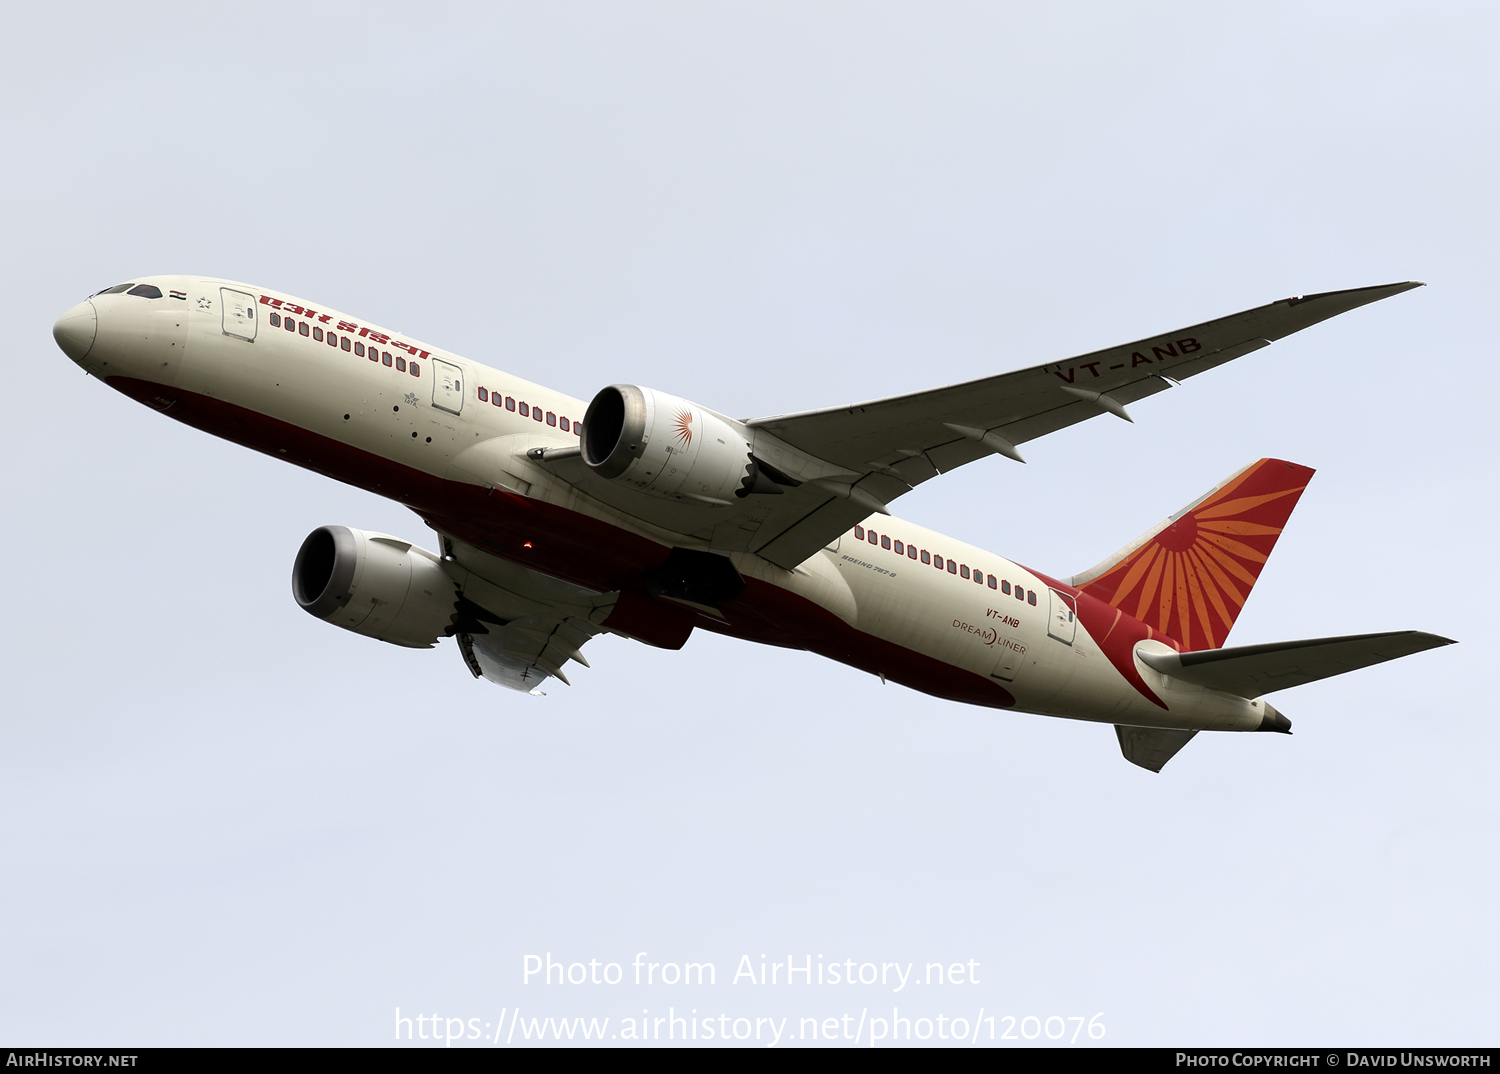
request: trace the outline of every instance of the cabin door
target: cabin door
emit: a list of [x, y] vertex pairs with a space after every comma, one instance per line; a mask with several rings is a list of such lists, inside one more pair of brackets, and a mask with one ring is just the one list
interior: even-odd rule
[[461, 369], [453, 364], [434, 358], [431, 362], [433, 374], [433, 406], [456, 415], [460, 413], [464, 399]]
[[1072, 598], [1055, 590], [1049, 590], [1050, 598], [1050, 609], [1048, 633], [1049, 637], [1069, 645], [1073, 644], [1076, 633], [1076, 616]]
[[249, 294], [228, 288], [220, 288], [223, 334], [253, 342], [256, 338], [258, 317], [255, 297]]

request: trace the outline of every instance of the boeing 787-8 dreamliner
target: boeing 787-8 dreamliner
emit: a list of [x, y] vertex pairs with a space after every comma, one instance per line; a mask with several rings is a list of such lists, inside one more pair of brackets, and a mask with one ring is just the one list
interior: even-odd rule
[[436, 552], [389, 535], [330, 524], [311, 532], [294, 559], [291, 590], [300, 607], [333, 625], [400, 646], [430, 647], [451, 636], [473, 676], [531, 693], [571, 661], [587, 667], [583, 646], [604, 632], [669, 649], [681, 648], [695, 628], [822, 655], [929, 694], [964, 703], [1112, 724], [1127, 760], [1156, 772], [1199, 731], [1289, 731], [1290, 723], [1262, 695], [1441, 645], [1449, 640], [1411, 630], [1226, 648], [1227, 637], [1313, 470], [1277, 458], [1254, 461], [1093, 568], [1062, 579], [891, 516], [887, 505], [920, 483], [994, 454], [1021, 463], [1020, 445], [1096, 416], [1130, 419], [1125, 407], [1326, 319], [1420, 285], [1405, 283], [1301, 296], [1106, 350], [952, 386], [816, 411], [740, 420], [652, 388], [616, 383], [585, 402], [329, 309], [245, 283], [168, 275], [109, 286], [59, 318], [53, 336], [67, 356], [104, 383], [178, 421], [406, 504], [438, 535]]

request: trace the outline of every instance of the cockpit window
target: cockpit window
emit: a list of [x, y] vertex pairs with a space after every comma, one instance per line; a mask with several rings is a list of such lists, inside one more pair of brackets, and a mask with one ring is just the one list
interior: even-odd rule
[[162, 291], [154, 285], [148, 284], [141, 284], [130, 289], [127, 293], [131, 295], [150, 298], [159, 298], [163, 297]]
[[130, 289], [135, 284], [127, 282], [107, 288], [102, 291], [95, 293], [95, 297], [101, 294], [116, 294], [124, 292]]

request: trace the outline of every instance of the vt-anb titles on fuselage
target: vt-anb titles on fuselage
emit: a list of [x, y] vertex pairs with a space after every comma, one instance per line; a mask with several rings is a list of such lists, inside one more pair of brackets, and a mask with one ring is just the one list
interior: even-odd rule
[[292, 593], [304, 610], [337, 626], [397, 645], [428, 648], [451, 636], [473, 676], [531, 693], [571, 662], [587, 667], [583, 646], [602, 633], [677, 650], [696, 628], [820, 654], [931, 695], [967, 703], [1112, 724], [1126, 759], [1156, 772], [1199, 731], [1289, 731], [1290, 723], [1262, 695], [1450, 642], [1415, 630], [1225, 648], [1228, 634], [1313, 471], [1282, 459], [1256, 460], [1091, 569], [1056, 578], [892, 516], [887, 505], [918, 484], [992, 455], [1021, 463], [1021, 444], [1097, 416], [1129, 419], [1126, 406], [1340, 313], [1419, 286], [1413, 282], [1302, 296], [1075, 358], [918, 393], [802, 413], [740, 420], [650, 387], [611, 384], [587, 403], [316, 304], [246, 283], [163, 275], [112, 286], [70, 309], [53, 326], [57, 345], [88, 373], [169, 418], [407, 504], [436, 533], [436, 551], [388, 535], [334, 525], [314, 529], [294, 558]]

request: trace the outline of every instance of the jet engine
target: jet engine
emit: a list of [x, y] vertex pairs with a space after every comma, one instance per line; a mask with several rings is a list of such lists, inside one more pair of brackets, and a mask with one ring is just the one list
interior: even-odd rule
[[695, 501], [718, 506], [731, 506], [737, 499], [753, 494], [780, 494], [783, 484], [795, 484], [756, 460], [740, 425], [682, 398], [635, 385], [617, 384], [603, 389], [592, 400], [585, 415], [581, 437], [582, 461], [600, 476], [664, 498]]
[[313, 531], [304, 541], [295, 560], [292, 577], [292, 592], [299, 605], [313, 616], [348, 630], [405, 647], [430, 648], [451, 631], [458, 598], [455, 584], [442, 569], [438, 555], [395, 537], [337, 526], [325, 526]]

